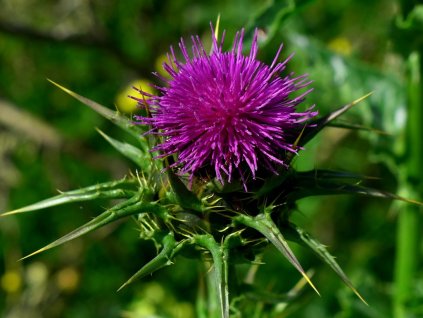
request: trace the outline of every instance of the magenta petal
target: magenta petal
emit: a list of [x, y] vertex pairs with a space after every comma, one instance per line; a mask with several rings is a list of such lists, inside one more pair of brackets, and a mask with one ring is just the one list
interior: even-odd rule
[[302, 112], [296, 112], [296, 108], [311, 89], [290, 99], [290, 95], [310, 84], [305, 75], [295, 77], [291, 74], [280, 76], [292, 55], [285, 61], [277, 64], [277, 59], [281, 51], [280, 47], [273, 62], [270, 66], [256, 59], [258, 48], [256, 31], [249, 55], [242, 55], [244, 29], [236, 34], [232, 48], [225, 53], [222, 48], [223, 40], [220, 44], [213, 38], [213, 49], [210, 56], [205, 50], [198, 36], [192, 38], [192, 49], [188, 50], [182, 39], [179, 44], [183, 59], [178, 61], [172, 48], [168, 57], [170, 62], [164, 64], [164, 69], [169, 73], [170, 78], [164, 87], [159, 87], [159, 95], [144, 100], [139, 104], [147, 103], [153, 117], [149, 118], [140, 116], [136, 117], [137, 123], [151, 125], [151, 133], [159, 133], [164, 141], [153, 149], [165, 156], [176, 154], [177, 158], [175, 165], [180, 168], [180, 172], [194, 176], [201, 168], [208, 167], [214, 169], [216, 177], [221, 183], [230, 182], [233, 172], [240, 171], [241, 166], [250, 170], [253, 178], [259, 168], [276, 171], [275, 166], [285, 164], [282, 154], [286, 151], [295, 152], [295, 147], [287, 141], [293, 131], [303, 126], [304, 122], [318, 114], [310, 108]]

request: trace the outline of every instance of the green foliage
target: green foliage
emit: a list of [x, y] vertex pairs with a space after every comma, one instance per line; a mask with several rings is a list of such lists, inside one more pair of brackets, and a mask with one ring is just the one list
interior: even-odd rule
[[[341, 1], [332, 3], [312, 1], [275, 1], [260, 4], [250, 1], [204, 3], [185, 1], [162, 2], [144, 1], [87, 2], [74, 9], [49, 2], [18, 2], [12, 6], [6, 0], [0, 15], [0, 95], [28, 113], [16, 116], [0, 103], [0, 210], [16, 214], [49, 207], [48, 212], [0, 218], [0, 244], [2, 248], [0, 307], [6, 317], [26, 314], [25, 307], [35, 316], [58, 317], [115, 317], [121, 315], [132, 317], [210, 317], [214, 314], [238, 317], [247, 312], [253, 317], [389, 317], [394, 230], [392, 219], [387, 218], [388, 202], [369, 200], [368, 196], [397, 199], [392, 193], [397, 185], [396, 165], [406, 157], [395, 158], [411, 141], [398, 141], [402, 135], [406, 105], [404, 62], [387, 43], [393, 43], [399, 52], [421, 51], [421, 7], [415, 6], [403, 11], [401, 17], [391, 10], [396, 1]], [[298, 140], [306, 148], [299, 157], [291, 158], [293, 170], [270, 179], [242, 197], [239, 185], [221, 189], [213, 185], [193, 185], [192, 191], [177, 177], [149, 153], [153, 140], [142, 137], [144, 130], [114, 110], [111, 104], [119, 89], [133, 79], [150, 74], [156, 59], [183, 35], [209, 33], [208, 24], [221, 12], [221, 27], [230, 33], [245, 25], [249, 33], [257, 25], [262, 31], [261, 58], [270, 62], [281, 40], [285, 43], [284, 56], [295, 50], [291, 68], [297, 73], [308, 72], [315, 88], [308, 101], [315, 104], [322, 117], [334, 111], [334, 105], [342, 105], [371, 91], [375, 91], [362, 105], [354, 107], [343, 116], [346, 121], [336, 120], [312, 140], [310, 135], [318, 132], [307, 126]], [[46, 84], [45, 77], [64, 83], [82, 94], [109, 106], [105, 107], [72, 92], [66, 91], [124, 130], [118, 130], [89, 109], [80, 107]], [[85, 234], [89, 235], [45, 254], [16, 263], [18, 259], [50, 241], [54, 242], [35, 253], [54, 247]], [[209, 272], [198, 286], [194, 261], [186, 260], [185, 256], [203, 259]], [[49, 275], [36, 286], [27, 277], [37, 277], [31, 266], [40, 261]], [[79, 277], [73, 284], [61, 285], [62, 270], [69, 269]], [[57, 128], [46, 132], [23, 118], [44, 119], [45, 126]], [[116, 290], [131, 273], [136, 273], [125, 284], [143, 278], [116, 294]], [[363, 193], [360, 197], [325, 198], [327, 194]], [[316, 297], [305, 284], [311, 278], [323, 297]], [[50, 196], [56, 188], [79, 190], [63, 191], [55, 197], [33, 204], [41, 198]], [[193, 315], [193, 299], [203, 299], [204, 306]], [[327, 270], [333, 270], [348, 287], [342, 288]], [[33, 293], [41, 303], [25, 303], [25, 296]], [[326, 269], [308, 253], [310, 249], [328, 265]], [[417, 282], [411, 290], [415, 300], [421, 295]], [[354, 127], [352, 134], [329, 126]], [[338, 172], [349, 168], [348, 162], [356, 165], [355, 173]], [[365, 306], [355, 294], [358, 290], [371, 306]], [[120, 219], [130, 215], [132, 220], [119, 227]], [[345, 39], [349, 50], [341, 49], [338, 39]], [[279, 248], [264, 250], [267, 240]], [[306, 280], [289, 267], [292, 262]], [[143, 240], [136, 240], [135, 226]], [[118, 150], [124, 159], [113, 153], [110, 148]], [[380, 177], [384, 183], [371, 178], [366, 175]], [[161, 268], [151, 279], [147, 275]], [[301, 166], [315, 167], [302, 172]], [[307, 268], [317, 269], [314, 277]], [[280, 252], [289, 262], [280, 261]], [[300, 249], [292, 241], [309, 248]], [[207, 314], [207, 303], [212, 307], [216, 306]], [[65, 271], [69, 283], [73, 276]], [[208, 281], [211, 288], [200, 287]], [[320, 192], [321, 197], [307, 198]], [[232, 297], [240, 290], [243, 296]], [[358, 132], [357, 127], [371, 130]], [[372, 129], [385, 132], [376, 135]], [[279, 205], [289, 199], [290, 205]]]
[[[208, 281], [210, 297], [215, 297], [216, 307], [211, 305], [208, 310], [212, 317], [229, 317], [231, 310], [229, 296], [229, 264], [235, 261], [229, 256], [241, 248], [255, 258], [258, 254], [254, 250], [255, 241], [263, 239], [251, 234], [243, 236], [243, 232], [253, 228], [270, 242], [300, 273], [308, 284], [319, 294], [284, 237], [284, 229], [294, 233], [295, 239], [303, 242], [323, 259], [357, 295], [361, 300], [365, 302], [335, 260], [319, 241], [312, 238], [302, 229], [289, 223], [289, 216], [298, 199], [310, 196], [333, 194], [359, 194], [369, 196], [407, 200], [385, 192], [350, 184], [350, 180], [356, 181], [361, 178], [355, 174], [324, 170], [319, 170], [308, 172], [297, 172], [293, 169], [281, 170], [280, 174], [262, 182], [257, 191], [248, 199], [248, 205], [236, 203], [244, 195], [239, 187], [222, 193], [213, 180], [208, 184], [197, 186], [191, 191], [186, 187], [181, 178], [175, 175], [168, 163], [169, 158], [164, 160], [168, 178], [152, 179], [161, 174], [155, 164], [145, 164], [147, 154], [135, 146], [117, 141], [101, 133], [110, 144], [120, 152], [138, 165], [144, 175], [97, 185], [69, 192], [20, 209], [3, 214], [3, 216], [36, 210], [65, 203], [103, 198], [126, 198], [121, 202], [116, 204], [90, 221], [46, 246], [24, 257], [24, 259], [68, 242], [127, 216], [137, 215], [142, 229], [147, 229], [148, 234], [143, 232], [140, 236], [152, 240], [161, 251], [121, 286], [119, 290], [136, 280], [172, 264], [175, 257], [187, 244], [194, 245], [204, 249], [203, 253], [210, 254], [213, 267], [213, 279]], [[304, 130], [298, 133], [297, 141], [299, 145], [308, 142], [335, 119], [361, 100], [361, 98], [313, 122]], [[129, 119], [109, 111], [103, 106], [54, 83], [58, 87], [104, 116], [129, 134], [133, 134]], [[242, 292], [231, 289], [233, 294], [242, 296]], [[172, 192], [177, 201], [172, 200]], [[201, 193], [201, 199], [196, 196]], [[143, 214], [149, 215], [144, 219]]]

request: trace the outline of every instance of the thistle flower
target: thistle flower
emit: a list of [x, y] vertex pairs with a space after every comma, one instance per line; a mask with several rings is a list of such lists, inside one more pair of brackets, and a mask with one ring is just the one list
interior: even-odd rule
[[223, 51], [224, 33], [220, 42], [212, 35], [212, 49], [210, 55], [206, 52], [199, 37], [192, 35], [192, 57], [182, 39], [178, 44], [184, 60], [178, 60], [172, 46], [168, 55], [168, 62], [163, 64], [164, 68], [169, 74], [169, 79], [160, 77], [167, 85], [163, 87], [157, 87], [160, 92], [156, 97], [140, 90], [141, 95], [150, 97], [137, 99], [141, 105], [147, 105], [151, 117], [136, 116], [137, 123], [151, 125], [150, 133], [162, 136], [162, 142], [152, 150], [160, 152], [159, 157], [167, 157], [176, 154], [177, 158], [171, 166], [180, 168], [179, 174], [188, 174], [192, 177], [200, 170], [207, 167], [214, 172], [217, 179], [222, 183], [230, 182], [237, 170], [245, 185], [245, 168], [250, 171], [254, 179], [259, 168], [264, 168], [275, 173], [277, 166], [285, 165], [284, 156], [286, 152], [296, 153], [292, 134], [309, 119], [318, 114], [310, 108], [302, 112], [296, 112], [296, 107], [304, 100], [304, 96], [312, 90], [310, 89], [296, 97], [290, 97], [294, 93], [310, 84], [306, 75], [294, 77], [293, 73], [281, 76], [292, 55], [282, 62], [277, 62], [282, 48], [281, 44], [271, 65], [267, 65], [257, 59], [258, 45], [258, 30], [255, 31], [249, 55], [243, 55], [244, 29], [236, 33], [232, 48], [228, 51]]

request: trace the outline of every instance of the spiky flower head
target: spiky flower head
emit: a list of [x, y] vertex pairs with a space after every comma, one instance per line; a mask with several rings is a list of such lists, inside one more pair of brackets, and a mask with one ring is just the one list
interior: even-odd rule
[[172, 46], [164, 67], [169, 74], [169, 79], [161, 78], [167, 84], [163, 87], [158, 87], [160, 93], [155, 96], [139, 91], [149, 99], [140, 98], [139, 103], [148, 107], [150, 116], [136, 116], [138, 123], [151, 125], [150, 132], [162, 136], [162, 142], [152, 150], [160, 152], [159, 158], [177, 154], [173, 167], [179, 167], [179, 174], [188, 174], [192, 177], [203, 168], [213, 171], [220, 183], [231, 182], [234, 173], [238, 173], [245, 183], [245, 171], [250, 171], [254, 179], [258, 170], [262, 168], [275, 172], [278, 165], [285, 165], [284, 158], [286, 152], [297, 152], [292, 134], [309, 119], [317, 114], [310, 108], [302, 112], [297, 112], [296, 108], [311, 89], [295, 97], [291, 95], [310, 84], [306, 75], [294, 76], [293, 73], [282, 75], [291, 56], [282, 62], [277, 62], [282, 48], [282, 44], [270, 66], [257, 59], [258, 45], [258, 30], [255, 31], [249, 54], [243, 55], [244, 29], [236, 33], [231, 50], [223, 51], [224, 33], [220, 42], [213, 35], [211, 53], [207, 53], [199, 37], [192, 36], [192, 52], [191, 56], [182, 38], [179, 44], [183, 59], [178, 60]]

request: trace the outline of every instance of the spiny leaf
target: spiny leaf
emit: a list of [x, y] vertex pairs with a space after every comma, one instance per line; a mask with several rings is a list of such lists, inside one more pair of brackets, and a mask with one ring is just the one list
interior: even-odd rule
[[329, 127], [343, 128], [347, 129], [356, 130], [371, 131], [369, 132], [375, 133], [381, 135], [391, 135], [388, 132], [370, 127], [365, 126], [357, 124], [344, 122], [343, 121], [341, 122], [332, 122], [326, 125]]
[[362, 302], [368, 305], [364, 299], [355, 288], [349, 279], [338, 264], [333, 256], [327, 251], [326, 247], [314, 238], [308, 233], [302, 229], [298, 227], [293, 224], [289, 224], [289, 225], [286, 229], [284, 226], [284, 230], [288, 230], [290, 235], [292, 239], [298, 243], [303, 243], [314, 251], [324, 262], [328, 264], [341, 279], [357, 296]]
[[42, 248], [22, 258], [25, 259], [45, 251], [63, 244], [97, 229], [121, 218], [131, 215], [147, 212], [159, 213], [161, 207], [155, 203], [146, 203], [142, 201], [142, 194], [137, 194], [128, 200], [120, 203], [109, 209], [85, 224], [64, 236]]
[[268, 214], [260, 214], [254, 217], [246, 215], [239, 215], [235, 217], [235, 221], [247, 226], [256, 230], [266, 237], [285, 257], [301, 274], [304, 278], [315, 291], [319, 295], [320, 295], [318, 291], [302, 267], [287, 243], [287, 242], [282, 234], [273, 222]]
[[[220, 13], [219, 13], [216, 20], [214, 28], [214, 33], [213, 35], [217, 42], [219, 43], [219, 38], [220, 20]], [[211, 46], [209, 55], [211, 55], [213, 54], [214, 46]], [[212, 27], [212, 23], [210, 23], [211, 25]]]
[[362, 175], [357, 173], [345, 171], [340, 171], [328, 169], [312, 169], [314, 170], [297, 172], [293, 174], [294, 176], [302, 179], [306, 179], [308, 178], [312, 180], [332, 180], [339, 181], [337, 180], [351, 181], [355, 182], [365, 180], [374, 180], [379, 178], [368, 176]]
[[254, 197], [257, 198], [262, 197], [268, 194], [274, 190], [278, 188], [292, 175], [293, 171], [291, 168], [290, 170], [282, 171], [280, 174], [271, 176], [271, 177], [266, 179], [263, 185], [259, 190], [254, 193]]
[[138, 148], [132, 145], [127, 143], [121, 142], [107, 135], [99, 129], [96, 130], [101, 134], [102, 138], [103, 137], [118, 151], [126, 157], [132, 161], [140, 167], [142, 171], [147, 172], [150, 170], [152, 159], [149, 152], [143, 152]]
[[199, 198], [191, 191], [190, 191], [175, 173], [169, 168], [167, 172], [171, 186], [181, 207], [194, 211], [201, 212], [204, 210], [201, 202]]
[[79, 189], [65, 192], [51, 198], [11, 211], [1, 214], [0, 216], [6, 216], [14, 214], [23, 213], [42, 209], [67, 203], [87, 201], [97, 199], [110, 199], [127, 198], [133, 195], [134, 191], [127, 189], [114, 188], [121, 186], [134, 185], [136, 181], [134, 179], [130, 179], [126, 178], [117, 181], [107, 182]]
[[300, 147], [304, 145], [309, 141], [326, 126], [334, 120], [365, 99], [373, 93], [371, 92], [367, 94], [340, 108], [332, 112], [325, 116], [312, 121], [309, 124], [304, 131], [303, 136], [299, 143]]
[[159, 254], [150, 261], [124, 283], [118, 290], [119, 291], [136, 280], [146, 276], [164, 267], [172, 264], [171, 260], [174, 257], [176, 245], [177, 247], [177, 242], [174, 237], [173, 233], [169, 233], [162, 237], [161, 243], [163, 247]]
[[142, 138], [143, 131], [140, 126], [134, 125], [130, 119], [100, 104], [78, 94], [72, 91], [49, 79], [46, 79], [51, 83], [62, 90], [82, 103], [86, 105], [95, 111], [99, 114], [112, 122], [118, 126], [138, 139]]
[[392, 193], [355, 184], [347, 183], [345, 177], [340, 177], [341, 181], [327, 178], [314, 178], [309, 175], [309, 172], [305, 173], [296, 173], [295, 179], [291, 185], [291, 192], [286, 196], [286, 200], [295, 201], [305, 197], [313, 196], [328, 195], [350, 194], [389, 199], [398, 200], [422, 206], [423, 203], [415, 200], [405, 198]]
[[219, 299], [220, 311], [222, 318], [229, 318], [229, 302], [228, 279], [228, 250], [220, 246], [215, 240], [212, 235], [208, 234], [202, 235], [196, 235], [192, 238], [196, 244], [208, 250], [211, 254], [213, 261], [213, 268], [214, 282], [216, 285], [216, 291]]
[[373, 178], [349, 172], [339, 171], [324, 169], [317, 169], [309, 171], [303, 172], [298, 172], [292, 169], [286, 171], [282, 171], [279, 175], [275, 175], [265, 180], [264, 184], [259, 190], [254, 193], [254, 196], [257, 198], [265, 196], [279, 188], [286, 188], [283, 183], [289, 184], [289, 188], [293, 188], [291, 185], [293, 180], [296, 180], [296, 178], [309, 178], [313, 180], [319, 179], [326, 180], [330, 179], [341, 180], [353, 181], [357, 182], [366, 179], [375, 179]]

